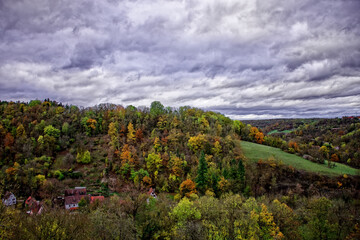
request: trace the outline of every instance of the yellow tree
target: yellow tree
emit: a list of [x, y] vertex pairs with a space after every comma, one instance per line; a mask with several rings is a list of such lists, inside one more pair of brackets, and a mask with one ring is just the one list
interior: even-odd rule
[[122, 151], [120, 157], [122, 165], [123, 167], [125, 164], [129, 164], [132, 168], [135, 164], [135, 161], [132, 153], [128, 144], [125, 144], [123, 148], [122, 147]]
[[254, 139], [256, 135], [259, 131], [256, 127], [252, 127], [251, 126], [249, 135], [250, 139], [254, 140], [252, 139]]
[[119, 137], [118, 130], [115, 124], [116, 123], [111, 122], [109, 125], [108, 135], [109, 135], [111, 140], [110, 143], [114, 150], [118, 149], [119, 147]]
[[135, 131], [132, 123], [131, 121], [128, 125], [127, 141], [129, 143], [134, 143], [135, 141]]
[[158, 152], [162, 150], [160, 142], [160, 140], [157, 136], [154, 141], [154, 149]]
[[217, 139], [214, 144], [214, 148], [213, 146], [212, 151], [215, 155], [219, 155], [221, 153], [222, 149], [222, 147], [219, 141]]
[[195, 152], [196, 152], [204, 147], [205, 141], [206, 141], [205, 139], [205, 135], [201, 134], [198, 135], [193, 137], [190, 137], [189, 142], [188, 140], [188, 144], [189, 148]]
[[23, 125], [20, 123], [16, 130], [16, 136], [19, 137], [26, 137], [26, 133]]

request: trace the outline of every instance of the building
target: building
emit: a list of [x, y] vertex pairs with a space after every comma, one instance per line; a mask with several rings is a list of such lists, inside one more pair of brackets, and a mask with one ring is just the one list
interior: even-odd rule
[[6, 195], [5, 193], [3, 200], [2, 198], [2, 202], [5, 206], [9, 206], [16, 205], [16, 198], [14, 194], [10, 192], [6, 192]]
[[150, 188], [148, 192], [148, 196], [149, 195], [154, 198], [157, 198], [157, 196], [155, 192], [155, 189], [151, 188]]
[[65, 190], [65, 195], [64, 199], [65, 203], [65, 209], [74, 210], [78, 208], [79, 206], [78, 204], [82, 198], [87, 199], [85, 200], [90, 200], [90, 196], [88, 195], [87, 194], [86, 187], [75, 187], [75, 189], [69, 189]]
[[30, 196], [25, 202], [29, 209], [27, 212], [27, 213], [31, 215], [38, 214], [38, 215], [41, 214], [44, 209], [42, 203], [41, 203], [34, 198], [33, 198]]
[[[156, 200], [157, 198], [157, 194], [156, 196], [155, 189], [154, 188], [150, 188], [147, 194], [151, 197], [155, 198]], [[150, 201], [148, 197], [147, 201], [148, 205]]]
[[100, 202], [104, 201], [105, 200], [104, 196], [91, 196], [90, 201], [91, 204], [97, 201]]

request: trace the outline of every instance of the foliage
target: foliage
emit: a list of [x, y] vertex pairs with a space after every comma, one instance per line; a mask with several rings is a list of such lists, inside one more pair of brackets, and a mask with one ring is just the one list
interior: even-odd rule
[[186, 179], [188, 180], [183, 181], [180, 186], [180, 192], [181, 196], [185, 196], [189, 198], [190, 198], [191, 195], [197, 192], [195, 184], [191, 179]]
[[333, 176], [346, 174], [353, 175], [357, 175], [357, 170], [349, 167], [342, 164], [337, 163], [335, 168], [330, 169], [326, 165], [322, 165], [314, 163], [310, 161], [307, 161], [302, 158], [295, 155], [283, 152], [279, 149], [243, 141], [242, 140], [241, 145], [246, 157], [252, 161], [256, 161], [256, 162], [260, 159], [267, 159], [273, 156], [277, 159], [281, 160], [283, 163], [296, 168], [299, 169], [326, 175]]
[[60, 136], [60, 130], [55, 128], [51, 125], [49, 125], [45, 127], [44, 130], [44, 134], [57, 138]]
[[[357, 235], [358, 212], [357, 189], [359, 183], [358, 170], [343, 165], [359, 166], [359, 149], [360, 123], [355, 119], [301, 120], [266, 120], [270, 122], [280, 122], [276, 129], [234, 121], [218, 113], [189, 107], [172, 108], [163, 106], [160, 102], [154, 102], [150, 108], [104, 104], [86, 108], [65, 105], [48, 100], [29, 103], [0, 102], [0, 192], [1, 198], [8, 191], [14, 193], [20, 201], [31, 196], [42, 202], [45, 206], [43, 214], [28, 216], [19, 204], [14, 208], [0, 208], [0, 239], [13, 239], [283, 239], [343, 239]], [[90, 194], [106, 196], [102, 204], [87, 204], [74, 214], [66, 211], [56, 200], [67, 187], [86, 186]], [[150, 187], [156, 189], [157, 199], [146, 201], [149, 197], [146, 193]], [[324, 164], [329, 157], [335, 167], [330, 169]], [[275, 148], [248, 142], [260, 142]]]
[[203, 151], [202, 151], [200, 155], [198, 168], [196, 180], [195, 179], [197, 189], [202, 193], [205, 193], [208, 181], [207, 168], [207, 163], [205, 159], [205, 155]]
[[87, 150], [84, 152], [78, 153], [76, 159], [78, 163], [87, 164], [91, 162], [91, 155], [89, 151]]

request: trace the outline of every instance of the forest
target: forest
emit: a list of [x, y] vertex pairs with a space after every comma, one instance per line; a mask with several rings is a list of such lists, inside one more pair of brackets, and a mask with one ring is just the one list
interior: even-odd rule
[[[46, 99], [27, 102], [0, 101], [0, 195], [2, 199], [10, 192], [16, 197], [17, 203], [10, 207], [0, 202], [0, 239], [217, 239], [360, 239], [360, 120], [357, 116], [332, 119], [295, 119], [256, 121], [245, 121], [233, 120], [219, 113], [186, 106], [177, 108], [166, 107], [156, 100], [148, 107], [123, 106], [112, 104], [101, 104], [93, 107], [83, 108]], [[64, 191], [77, 187], [86, 187], [87, 193], [93, 196], [104, 196], [104, 201], [91, 201], [87, 198], [82, 198], [75, 209], [67, 210], [64, 206]], [[29, 214], [28, 199], [36, 199], [43, 208], [42, 212]], [[284, 160], [281, 154], [271, 154], [280, 150], [290, 158]], [[154, 189], [156, 197], [148, 195], [149, 189]], [[304, 168], [298, 167], [295, 161], [304, 163]], [[327, 169], [323, 172], [317, 171], [317, 167]], [[270, 155], [259, 155], [262, 150]]]

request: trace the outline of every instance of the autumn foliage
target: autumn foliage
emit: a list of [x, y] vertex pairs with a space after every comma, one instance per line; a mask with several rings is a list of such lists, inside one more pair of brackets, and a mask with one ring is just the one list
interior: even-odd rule
[[186, 179], [188, 180], [183, 181], [180, 186], [180, 194], [183, 196], [190, 197], [191, 194], [196, 193], [197, 193], [196, 187], [194, 182], [190, 179]]

